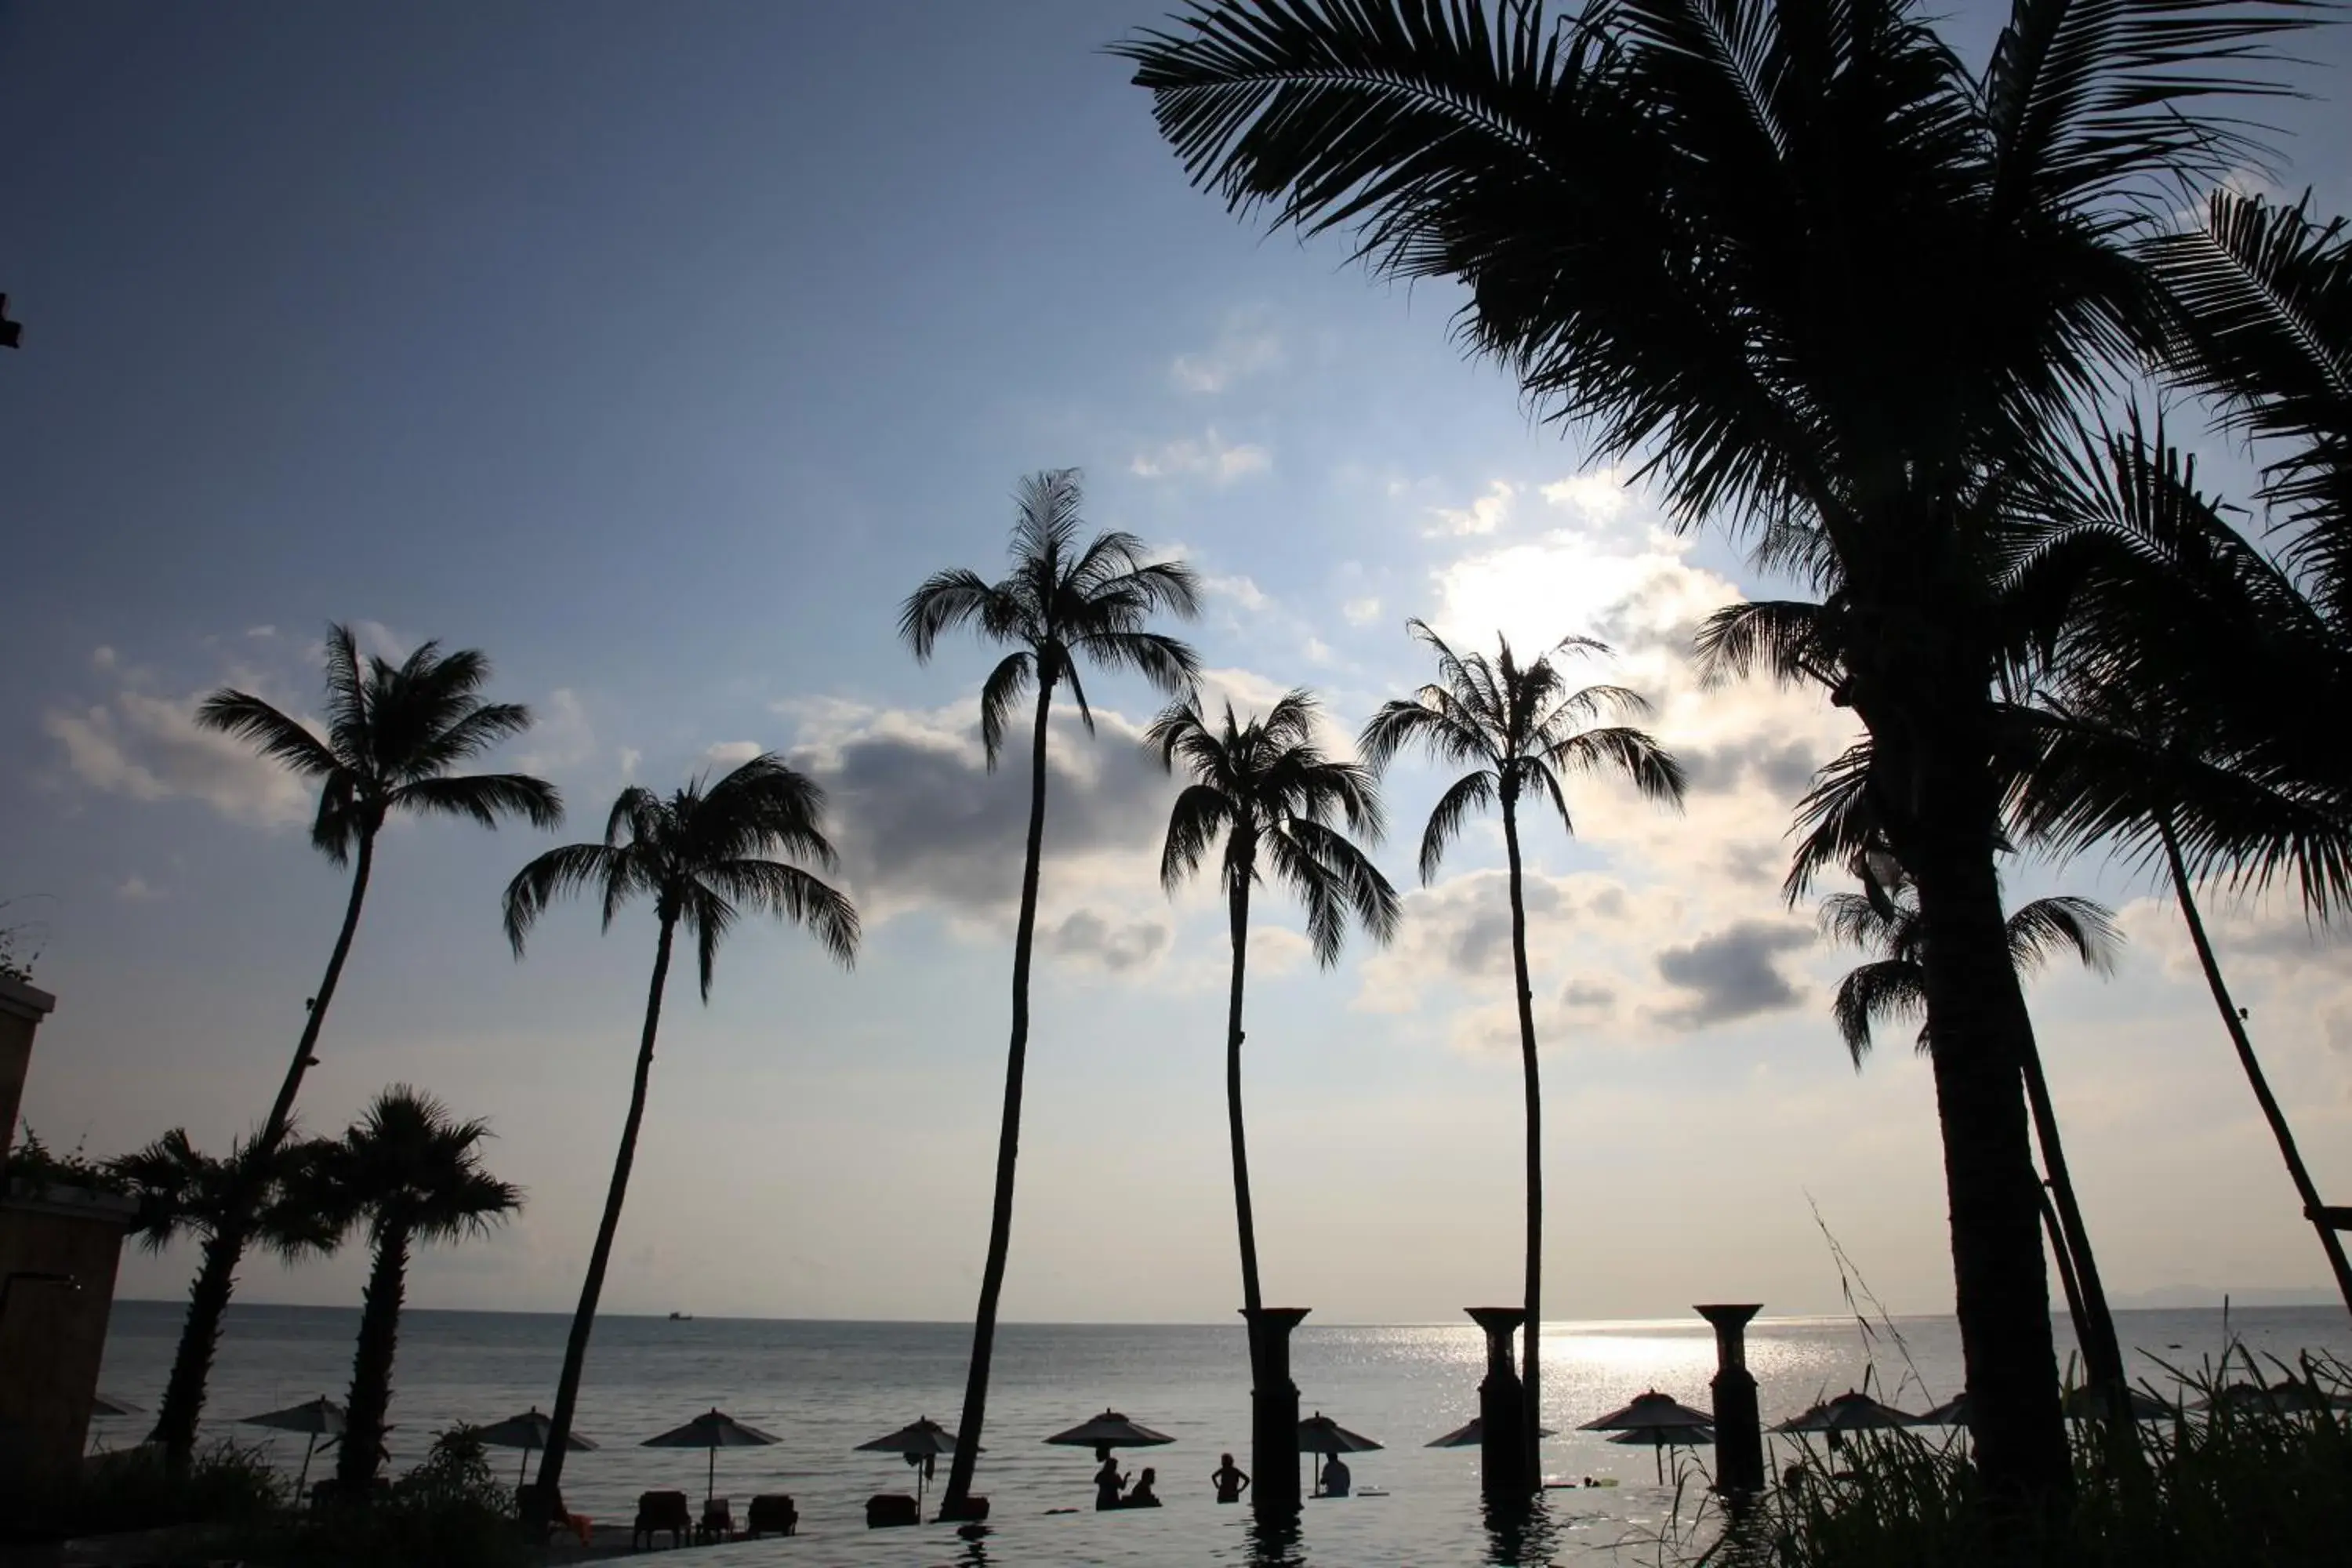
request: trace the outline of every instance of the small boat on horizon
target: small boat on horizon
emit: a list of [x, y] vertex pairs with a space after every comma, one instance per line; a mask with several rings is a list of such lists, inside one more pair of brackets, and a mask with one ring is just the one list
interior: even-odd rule
[[693, 1315], [673, 1310], [668, 1313], [668, 1320], [672, 1321], [694, 1321]]

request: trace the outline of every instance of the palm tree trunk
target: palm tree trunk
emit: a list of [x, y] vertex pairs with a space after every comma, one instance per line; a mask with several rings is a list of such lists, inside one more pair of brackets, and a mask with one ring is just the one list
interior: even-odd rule
[[559, 1493], [584, 1361], [623, 1207], [646, 1104], [667, 969], [670, 963], [677, 915], [665, 905], [661, 917], [657, 944], [629, 1106], [603, 1215], [569, 1336], [538, 1480], [538, 1509], [545, 1510]]
[[2348, 1310], [2352, 1308], [2352, 1268], [2338, 1236], [2323, 1211], [2325, 1206], [2299, 1152], [2289, 1126], [2262, 1069], [2241, 1016], [2227, 989], [2214, 952], [2190, 890], [2189, 880], [2175, 829], [2168, 815], [2158, 816], [2158, 825], [2176, 895], [2210, 988], [2245, 1073], [2328, 1260]]
[[2044, 1193], [2042, 1205], [2042, 1215], [2052, 1255], [2068, 1306], [2070, 1320], [2075, 1327], [2078, 1342], [2087, 1346], [2090, 1342], [2085, 1309], [2080, 1283], [2057, 1212]]
[[274, 1151], [291, 1122], [295, 1100], [306, 1071], [314, 1062], [314, 1050], [354, 939], [372, 871], [374, 834], [365, 831], [360, 836], [346, 911], [318, 993], [311, 1001], [297, 1049], [256, 1146], [263, 1156]]
[[984, 1417], [997, 1314], [1009, 1249], [1029, 1018], [1029, 987], [1042, 859], [1042, 840], [1046, 801], [1048, 721], [1054, 680], [1042, 666], [1033, 738], [1031, 797], [1023, 882], [1016, 928], [1012, 987], [1012, 1018], [989, 1243], [975, 1321], [971, 1352], [955, 1453], [937, 1515], [942, 1521], [961, 1519], [967, 1510]]
[[1539, 1390], [1540, 1308], [1543, 1200], [1540, 1086], [1527, 948], [1520, 845], [1516, 824], [1516, 792], [1507, 782], [1503, 790], [1502, 815], [1507, 858], [1516, 1004], [1521, 1047], [1525, 1108], [1525, 1252], [1522, 1381], [1524, 1389], [1526, 1470], [1530, 1485], [1539, 1489], [1542, 1480], [1539, 1448], [1542, 1408]]
[[2072, 1277], [2069, 1289], [2089, 1384], [2105, 1392], [2119, 1422], [2130, 1419], [2125, 1405], [2127, 1388], [2119, 1342], [2064, 1157], [2057, 1121], [2036, 1045], [2029, 1040], [2023, 1065], [2030, 1113], [2060, 1229], [2062, 1268]]
[[[257, 1193], [252, 1181], [242, 1181], [232, 1193], [218, 1230], [205, 1245], [198, 1275], [191, 1288], [190, 1307], [152, 1437], [163, 1447], [167, 1469], [183, 1473], [192, 1458], [213, 1362]], [[261, 1132], [247, 1150], [244, 1169], [256, 1180], [282, 1141], [292, 1120], [294, 1103], [352, 944], [371, 877], [374, 836], [361, 834], [346, 910], [317, 994], [313, 998], [291, 1062]]]
[[226, 1313], [234, 1291], [236, 1272], [245, 1241], [243, 1215], [225, 1214], [219, 1229], [204, 1243], [199, 1269], [191, 1286], [188, 1309], [151, 1441], [163, 1447], [167, 1471], [184, 1475], [193, 1457], [196, 1429]]
[[1923, 733], [1910, 723], [1873, 725], [1890, 784], [1912, 797], [1885, 816], [1902, 830], [1896, 853], [1917, 881], [1921, 913], [1934, 937], [1923, 954], [1934, 1073], [1942, 1137], [1956, 1289], [1978, 1468], [1990, 1496], [2030, 1511], [2068, 1495], [2073, 1473], [2063, 1416], [2041, 1226], [2041, 1189], [2032, 1163], [2022, 1079], [2032, 1032], [2011, 955], [1994, 862], [1998, 805], [1984, 760], [1991, 752], [1978, 725], [1986, 705], [1980, 688], [1969, 700], [1911, 704], [1911, 710], [1959, 719]]
[[365, 1290], [346, 1410], [346, 1429], [339, 1452], [336, 1489], [351, 1500], [364, 1500], [374, 1480], [383, 1443], [409, 1248], [405, 1228], [388, 1225], [377, 1239], [373, 1268]]
[[[1242, 1069], [1244, 1000], [1249, 897], [1248, 868], [1239, 870], [1229, 896], [1232, 957], [1226, 1063], [1226, 1097], [1246, 1321], [1255, 1325], [1263, 1304], [1245, 1142]], [[1251, 1345], [1254, 1376], [1257, 1369], [1257, 1347], [1254, 1331]]]

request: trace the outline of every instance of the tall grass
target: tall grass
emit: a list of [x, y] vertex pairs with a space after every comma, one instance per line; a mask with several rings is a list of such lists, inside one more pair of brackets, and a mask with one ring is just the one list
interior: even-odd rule
[[[2274, 1362], [2270, 1396], [2205, 1405], [2230, 1382], [2230, 1359], [2181, 1375], [2184, 1389], [2170, 1416], [2119, 1432], [2101, 1422], [2077, 1426], [2073, 1443], [2075, 1496], [2070, 1510], [2022, 1522], [1986, 1509], [1964, 1436], [1931, 1442], [1907, 1431], [1850, 1436], [1836, 1449], [1805, 1444], [1764, 1496], [1736, 1515], [1713, 1547], [1686, 1561], [1729, 1568], [2216, 1568], [2220, 1565], [2352, 1564], [2352, 1369], [2331, 1358], [2305, 1356], [2298, 1366]], [[2241, 1392], [2267, 1383], [2252, 1357], [2240, 1352], [2247, 1376], [2234, 1380]]]

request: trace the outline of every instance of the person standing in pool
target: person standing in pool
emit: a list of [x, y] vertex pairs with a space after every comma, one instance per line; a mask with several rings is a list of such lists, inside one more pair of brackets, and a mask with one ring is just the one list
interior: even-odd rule
[[1327, 1498], [1347, 1498], [1350, 1493], [1351, 1473], [1336, 1453], [1328, 1456], [1322, 1470], [1321, 1495]]
[[1162, 1505], [1155, 1491], [1156, 1470], [1148, 1467], [1143, 1468], [1134, 1487], [1120, 1506], [1127, 1508], [1157, 1508]]
[[1250, 1477], [1234, 1464], [1232, 1453], [1221, 1454], [1221, 1465], [1212, 1475], [1211, 1479], [1215, 1489], [1215, 1500], [1221, 1504], [1238, 1503], [1243, 1491], [1252, 1484]]
[[1103, 1463], [1094, 1478], [1097, 1489], [1096, 1510], [1116, 1510], [1121, 1506], [1121, 1493], [1127, 1484], [1127, 1479], [1118, 1470], [1115, 1458], [1107, 1447], [1097, 1450]]

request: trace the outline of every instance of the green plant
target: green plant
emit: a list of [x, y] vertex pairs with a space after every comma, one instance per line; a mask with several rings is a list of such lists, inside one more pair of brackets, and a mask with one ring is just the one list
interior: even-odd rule
[[518, 1568], [535, 1560], [517, 1528], [515, 1493], [499, 1481], [473, 1429], [459, 1426], [438, 1434], [426, 1458], [393, 1483], [357, 1495], [345, 1493], [315, 1513], [247, 1532], [232, 1542], [244, 1560], [265, 1568]]
[[37, 1185], [66, 1185], [114, 1193], [128, 1193], [129, 1187], [110, 1163], [93, 1161], [86, 1156], [80, 1145], [61, 1153], [50, 1150], [27, 1121], [8, 1152], [4, 1180], [0, 1180], [0, 1191], [5, 1191], [7, 1183], [21, 1179]]
[[194, 1524], [251, 1525], [268, 1519], [287, 1504], [290, 1489], [263, 1447], [224, 1440], [199, 1447], [184, 1471], [174, 1471], [159, 1449], [147, 1446], [92, 1456], [72, 1486], [40, 1501], [37, 1523], [55, 1531], [72, 1534], [102, 1534]]

